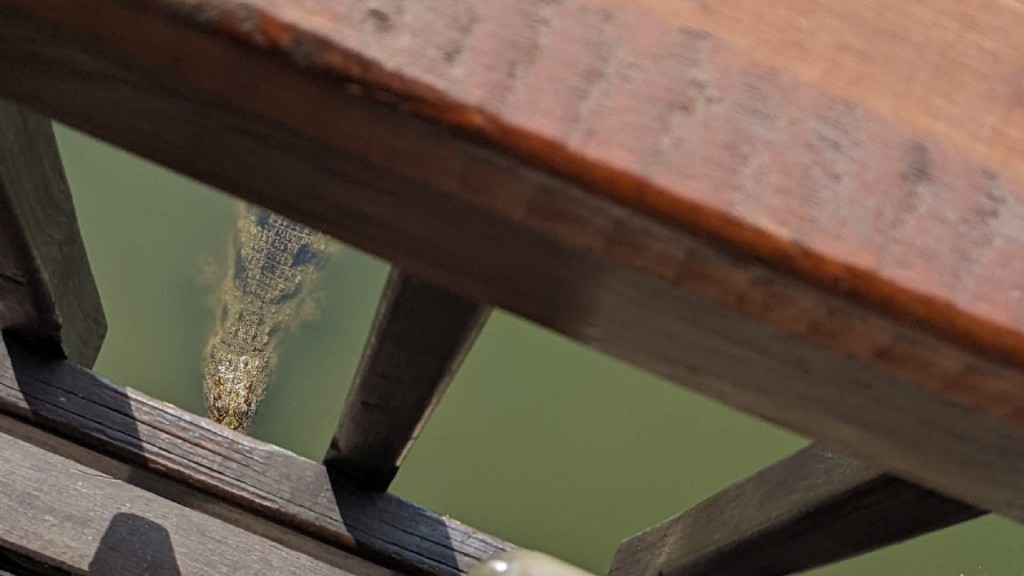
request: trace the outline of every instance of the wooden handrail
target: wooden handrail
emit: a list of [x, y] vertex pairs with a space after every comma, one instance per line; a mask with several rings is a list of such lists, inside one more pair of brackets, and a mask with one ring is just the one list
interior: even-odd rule
[[989, 85], [1014, 85], [1020, 65], [1022, 12], [1010, 3], [986, 0], [983, 9], [951, 2], [892, 3], [881, 0], [790, 0], [779, 5], [748, 0], [727, 9], [712, 4], [565, 0], [534, 16], [519, 0], [441, 1], [422, 6], [451, 26], [375, 8], [361, 13], [347, 2], [264, 0], [1, 0], [0, 10], [0, 92], [77, 127], [333, 235], [463, 295], [502, 307], [661, 375], [971, 504], [1024, 521], [1024, 371], [1024, 300], [1018, 298], [1022, 138], [1020, 107]]

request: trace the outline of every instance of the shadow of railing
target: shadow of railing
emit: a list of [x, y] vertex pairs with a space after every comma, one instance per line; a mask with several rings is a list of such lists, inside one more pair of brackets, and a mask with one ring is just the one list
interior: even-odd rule
[[89, 575], [94, 576], [121, 576], [133, 574], [152, 576], [180, 576], [181, 572], [178, 566], [169, 532], [160, 524], [144, 517], [129, 513], [118, 513], [112, 519], [99, 543], [95, 554], [89, 565]]

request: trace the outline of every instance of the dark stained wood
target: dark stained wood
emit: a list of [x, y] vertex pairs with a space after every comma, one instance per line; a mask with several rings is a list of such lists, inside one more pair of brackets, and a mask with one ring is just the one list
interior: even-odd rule
[[985, 512], [906, 482], [856, 461], [814, 445], [719, 493], [686, 512], [623, 542], [617, 550], [609, 574], [616, 576], [780, 576], [818, 567], [978, 517]]
[[476, 338], [486, 319], [489, 309], [480, 303], [466, 299], [439, 286], [413, 277], [394, 267], [385, 286], [362, 360], [346, 402], [337, 430], [325, 459], [325, 465], [336, 467], [369, 489], [386, 490]]
[[622, 3], [611, 0], [436, 2], [359, 9], [348, 0], [206, 0], [0, 0], [0, 92], [72, 125], [384, 257], [412, 274], [508, 310], [661, 375], [974, 505], [1024, 521], [1024, 302], [1020, 288], [1024, 131], [1010, 129], [1022, 113], [1013, 103], [1024, 37], [1013, 33], [1024, 18], [1016, 6], [995, 0], [965, 3], [940, 0], [896, 5], [880, 0], [788, 0], [783, 3]]
[[123, 576], [131, 573], [161, 576], [252, 574], [367, 576], [386, 576], [390, 572], [369, 562], [351, 558], [346, 569], [331, 566], [238, 527], [170, 501], [0, 431], [0, 450], [5, 466], [0, 481], [0, 545], [51, 566], [97, 576]]
[[0, 303], [0, 327], [90, 368], [99, 352], [106, 330], [105, 319], [79, 230], [71, 196], [50, 121], [18, 105], [0, 99]]
[[[201, 511], [332, 564], [336, 564], [327, 553], [307, 543], [295, 543], [293, 533], [332, 545], [390, 569], [415, 574], [453, 576], [463, 574], [483, 557], [515, 547], [447, 518], [441, 517], [391, 495], [359, 489], [315, 463], [140, 394], [116, 386], [69, 362], [41, 358], [9, 343], [9, 355], [0, 355], [0, 412], [34, 424], [5, 432], [24, 439], [42, 428], [76, 443], [30, 440], [63, 457], [79, 461]], [[288, 535], [258, 524], [261, 517], [288, 529]], [[171, 480], [192, 490], [187, 493], [161, 485]], [[90, 449], [87, 457], [72, 452], [77, 445]], [[121, 468], [96, 453], [116, 458]]]
[[0, 550], [0, 576], [68, 576], [70, 573], [14, 553], [9, 550]]

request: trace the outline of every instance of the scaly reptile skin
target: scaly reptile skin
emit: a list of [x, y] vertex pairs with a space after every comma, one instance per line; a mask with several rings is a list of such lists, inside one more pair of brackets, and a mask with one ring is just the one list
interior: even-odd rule
[[246, 206], [241, 209], [231, 255], [232, 266], [222, 286], [223, 302], [214, 332], [207, 347], [203, 372], [204, 389], [210, 418], [238, 431], [247, 431], [262, 400], [276, 364], [276, 349], [281, 333], [298, 322], [310, 294], [310, 286], [328, 260], [331, 245], [327, 237], [281, 216], [256, 207]]

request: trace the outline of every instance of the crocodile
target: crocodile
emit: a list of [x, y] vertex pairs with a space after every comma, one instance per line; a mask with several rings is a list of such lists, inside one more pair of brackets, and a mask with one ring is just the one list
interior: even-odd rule
[[247, 432], [274, 373], [277, 361], [277, 348], [283, 334], [309, 316], [313, 284], [328, 261], [334, 245], [327, 236], [270, 211], [251, 205], [241, 205], [230, 255], [230, 264], [219, 293], [222, 301], [215, 325], [204, 354], [203, 387], [210, 418], [239, 432]]

